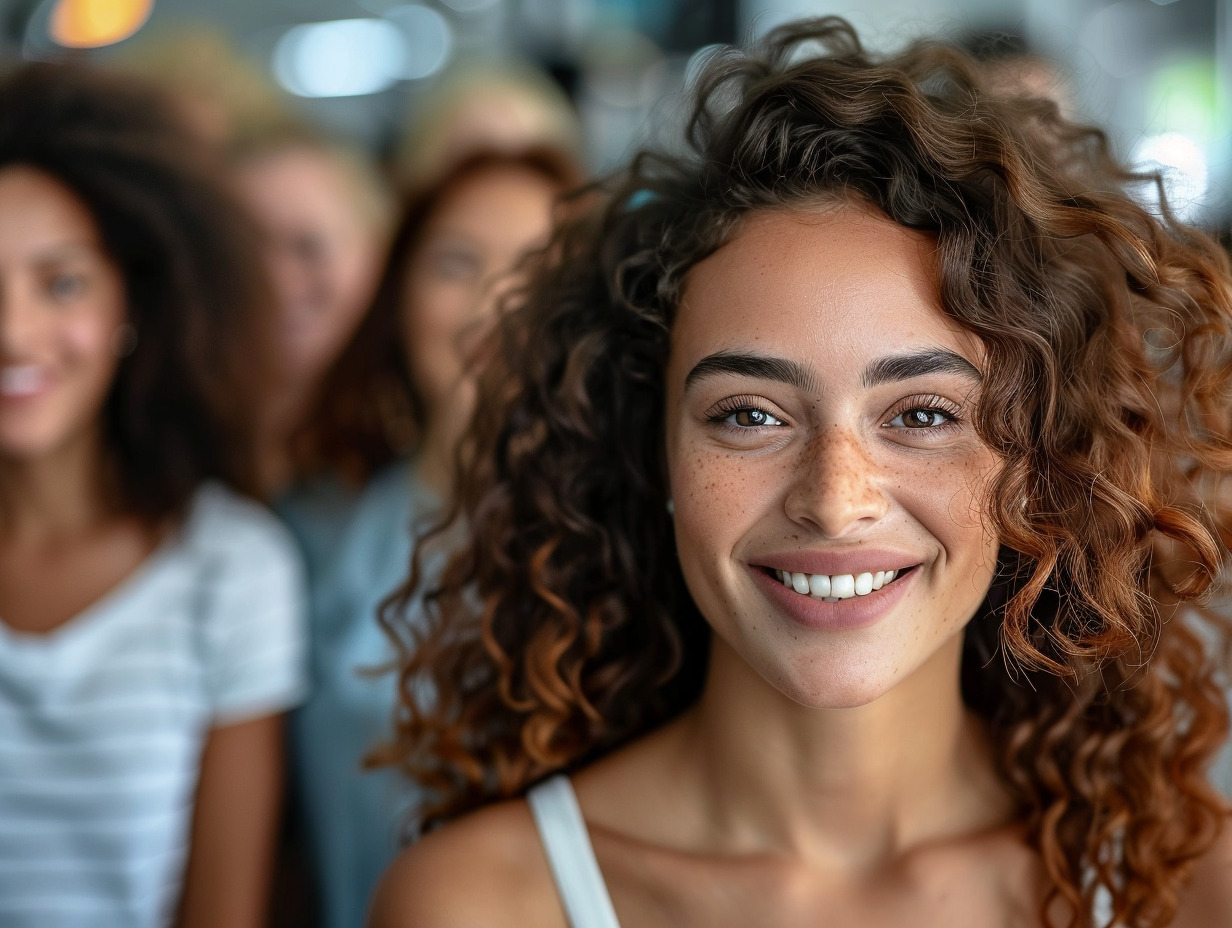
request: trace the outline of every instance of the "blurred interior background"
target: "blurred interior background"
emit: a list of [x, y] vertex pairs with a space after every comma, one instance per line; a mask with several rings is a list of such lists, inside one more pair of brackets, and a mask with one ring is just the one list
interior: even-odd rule
[[[873, 49], [891, 49], [924, 35], [957, 41], [986, 62], [995, 83], [1053, 98], [1065, 113], [1105, 128], [1125, 161], [1160, 172], [1175, 213], [1232, 240], [1232, 0], [0, 0], [0, 68], [31, 60], [82, 60], [139, 72], [166, 90], [206, 156], [216, 155], [253, 225], [248, 257], [264, 247], [272, 339], [264, 395], [253, 400], [254, 482], [295, 532], [311, 581], [309, 636], [314, 692], [292, 720], [291, 800], [273, 889], [280, 926], [348, 928], [362, 923], [371, 888], [396, 849], [393, 832], [417, 797], [400, 781], [361, 774], [360, 759], [385, 737], [395, 681], [355, 670], [392, 664], [388, 639], [374, 620], [381, 599], [404, 581], [413, 538], [407, 528], [447, 497], [460, 431], [471, 415], [465, 348], [498, 308], [486, 287], [547, 235], [556, 195], [586, 173], [612, 170], [640, 145], [679, 146], [689, 81], [717, 46], [748, 41], [791, 19], [828, 14], [847, 16]], [[96, 353], [112, 365], [138, 350], [137, 328], [125, 322]], [[35, 363], [14, 354], [11, 394], [41, 383]], [[36, 138], [55, 107], [38, 97], [38, 114], [13, 134]], [[1225, 753], [1215, 781], [1232, 784], [1231, 751]], [[9, 241], [25, 239], [31, 223], [20, 213]], [[95, 873], [93, 843], [81, 857]]]
[[586, 159], [595, 171], [616, 165], [630, 148], [651, 138], [672, 139], [690, 66], [713, 45], [748, 39], [789, 18], [831, 12], [850, 17], [871, 45], [886, 47], [923, 34], [944, 34], [992, 57], [1028, 62], [1009, 71], [1013, 78], [1034, 81], [1079, 116], [1108, 128], [1122, 154], [1138, 163], [1165, 165], [1174, 206], [1186, 219], [1226, 228], [1232, 160], [1232, 0], [803, 0], [225, 0], [0, 0], [0, 49], [5, 58], [97, 57], [137, 62], [165, 80], [243, 96], [261, 97], [261, 79], [288, 95], [300, 116], [366, 146], [387, 163], [413, 142], [405, 136], [435, 86], [463, 67], [514, 67], [519, 60], [537, 63], [576, 104], [582, 120]]

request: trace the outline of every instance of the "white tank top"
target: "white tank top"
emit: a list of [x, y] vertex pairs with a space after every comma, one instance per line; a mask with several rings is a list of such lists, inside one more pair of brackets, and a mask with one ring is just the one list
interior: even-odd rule
[[619, 928], [619, 923], [594, 853], [585, 822], [569, 779], [563, 775], [557, 775], [531, 789], [526, 795], [570, 928]]
[[[565, 775], [556, 775], [528, 791], [527, 798], [570, 928], [620, 928], [607, 888], [596, 860], [586, 825], [570, 781]], [[1112, 915], [1111, 896], [1101, 886], [1095, 897], [1094, 914], [1096, 925], [1107, 925]]]

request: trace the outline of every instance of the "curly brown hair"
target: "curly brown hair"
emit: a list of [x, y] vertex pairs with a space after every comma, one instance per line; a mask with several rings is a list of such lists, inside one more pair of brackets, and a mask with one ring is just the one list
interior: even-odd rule
[[470, 535], [428, 594], [430, 626], [416, 631], [399, 608], [420, 584], [418, 566], [382, 618], [403, 649], [397, 739], [383, 755], [428, 785], [437, 801], [424, 818], [431, 825], [493, 798], [515, 796], [549, 773], [576, 768], [682, 711], [700, 694], [710, 635], [682, 580], [668, 514], [663, 444], [664, 372], [673, 321], [688, 271], [727, 240], [745, 213], [854, 200], [936, 240], [943, 310], [982, 342], [987, 361], [975, 426], [1002, 461], [987, 513], [1003, 544], [997, 578], [965, 634], [962, 685], [965, 703], [986, 722], [1003, 776], [1051, 883], [1040, 917], [1060, 898], [1070, 903], [1070, 926], [1091, 926], [1093, 897], [1108, 892], [1117, 924], [1153, 928], [1170, 923], [1192, 863], [1219, 834], [1226, 808], [1205, 780], [1207, 764], [1226, 735], [1222, 623], [1199, 606], [1225, 561], [1230, 537], [1215, 499], [1218, 481], [1232, 469], [1232, 300], [1228, 259], [1206, 235], [1135, 203], [1126, 186], [1148, 180], [1121, 167], [1102, 132], [1064, 121], [1050, 101], [1006, 98], [986, 91], [978, 64], [953, 48], [927, 42], [890, 57], [871, 56], [845, 22], [829, 18], [779, 28], [752, 52], [719, 52], [698, 79], [688, 158], [641, 154], [613, 185], [607, 205], [563, 229], [528, 290], [495, 337], [451, 519]]

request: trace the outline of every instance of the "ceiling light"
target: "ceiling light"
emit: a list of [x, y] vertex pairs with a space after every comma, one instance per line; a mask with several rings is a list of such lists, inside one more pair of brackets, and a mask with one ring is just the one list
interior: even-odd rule
[[371, 94], [385, 90], [401, 79], [408, 65], [408, 50], [402, 31], [392, 23], [381, 19], [349, 19], [305, 24], [291, 28], [280, 38], [273, 51], [273, 71], [280, 84], [292, 93], [306, 97], [339, 97]]
[[136, 33], [147, 20], [152, 12], [153, 0], [59, 0], [51, 13], [48, 31], [52, 40], [61, 46], [73, 48], [94, 48], [116, 43]]

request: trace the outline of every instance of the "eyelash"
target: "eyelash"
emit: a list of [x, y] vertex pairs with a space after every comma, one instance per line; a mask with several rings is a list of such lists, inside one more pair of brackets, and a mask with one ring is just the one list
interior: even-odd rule
[[782, 417], [766, 409], [766, 402], [760, 398], [746, 395], [730, 397], [720, 401], [706, 417], [709, 423], [720, 425], [739, 431], [749, 431], [755, 428], [775, 428], [779, 425], [751, 426], [738, 426], [725, 421], [733, 415], [742, 412], [760, 411], [782, 423]]
[[898, 426], [913, 432], [934, 433], [955, 428], [962, 424], [964, 420], [960, 408], [951, 401], [934, 394], [908, 397], [900, 401], [892, 410], [882, 427], [890, 427], [889, 423], [909, 412], [918, 411], [941, 414], [948, 420], [940, 425], [919, 427]]
[[[964, 419], [958, 406], [945, 398], [934, 394], [908, 397], [896, 404], [882, 427], [890, 427], [889, 423], [907, 413], [918, 410], [942, 415], [947, 420], [940, 425], [916, 427], [897, 426], [913, 432], [936, 433], [955, 428], [962, 424]], [[708, 422], [739, 431], [748, 431], [755, 428], [774, 428], [778, 425], [752, 426], [734, 425], [725, 421], [733, 415], [742, 412], [760, 411], [781, 422], [781, 417], [765, 409], [765, 402], [759, 398], [750, 396], [733, 396], [720, 401], [706, 417]]]

